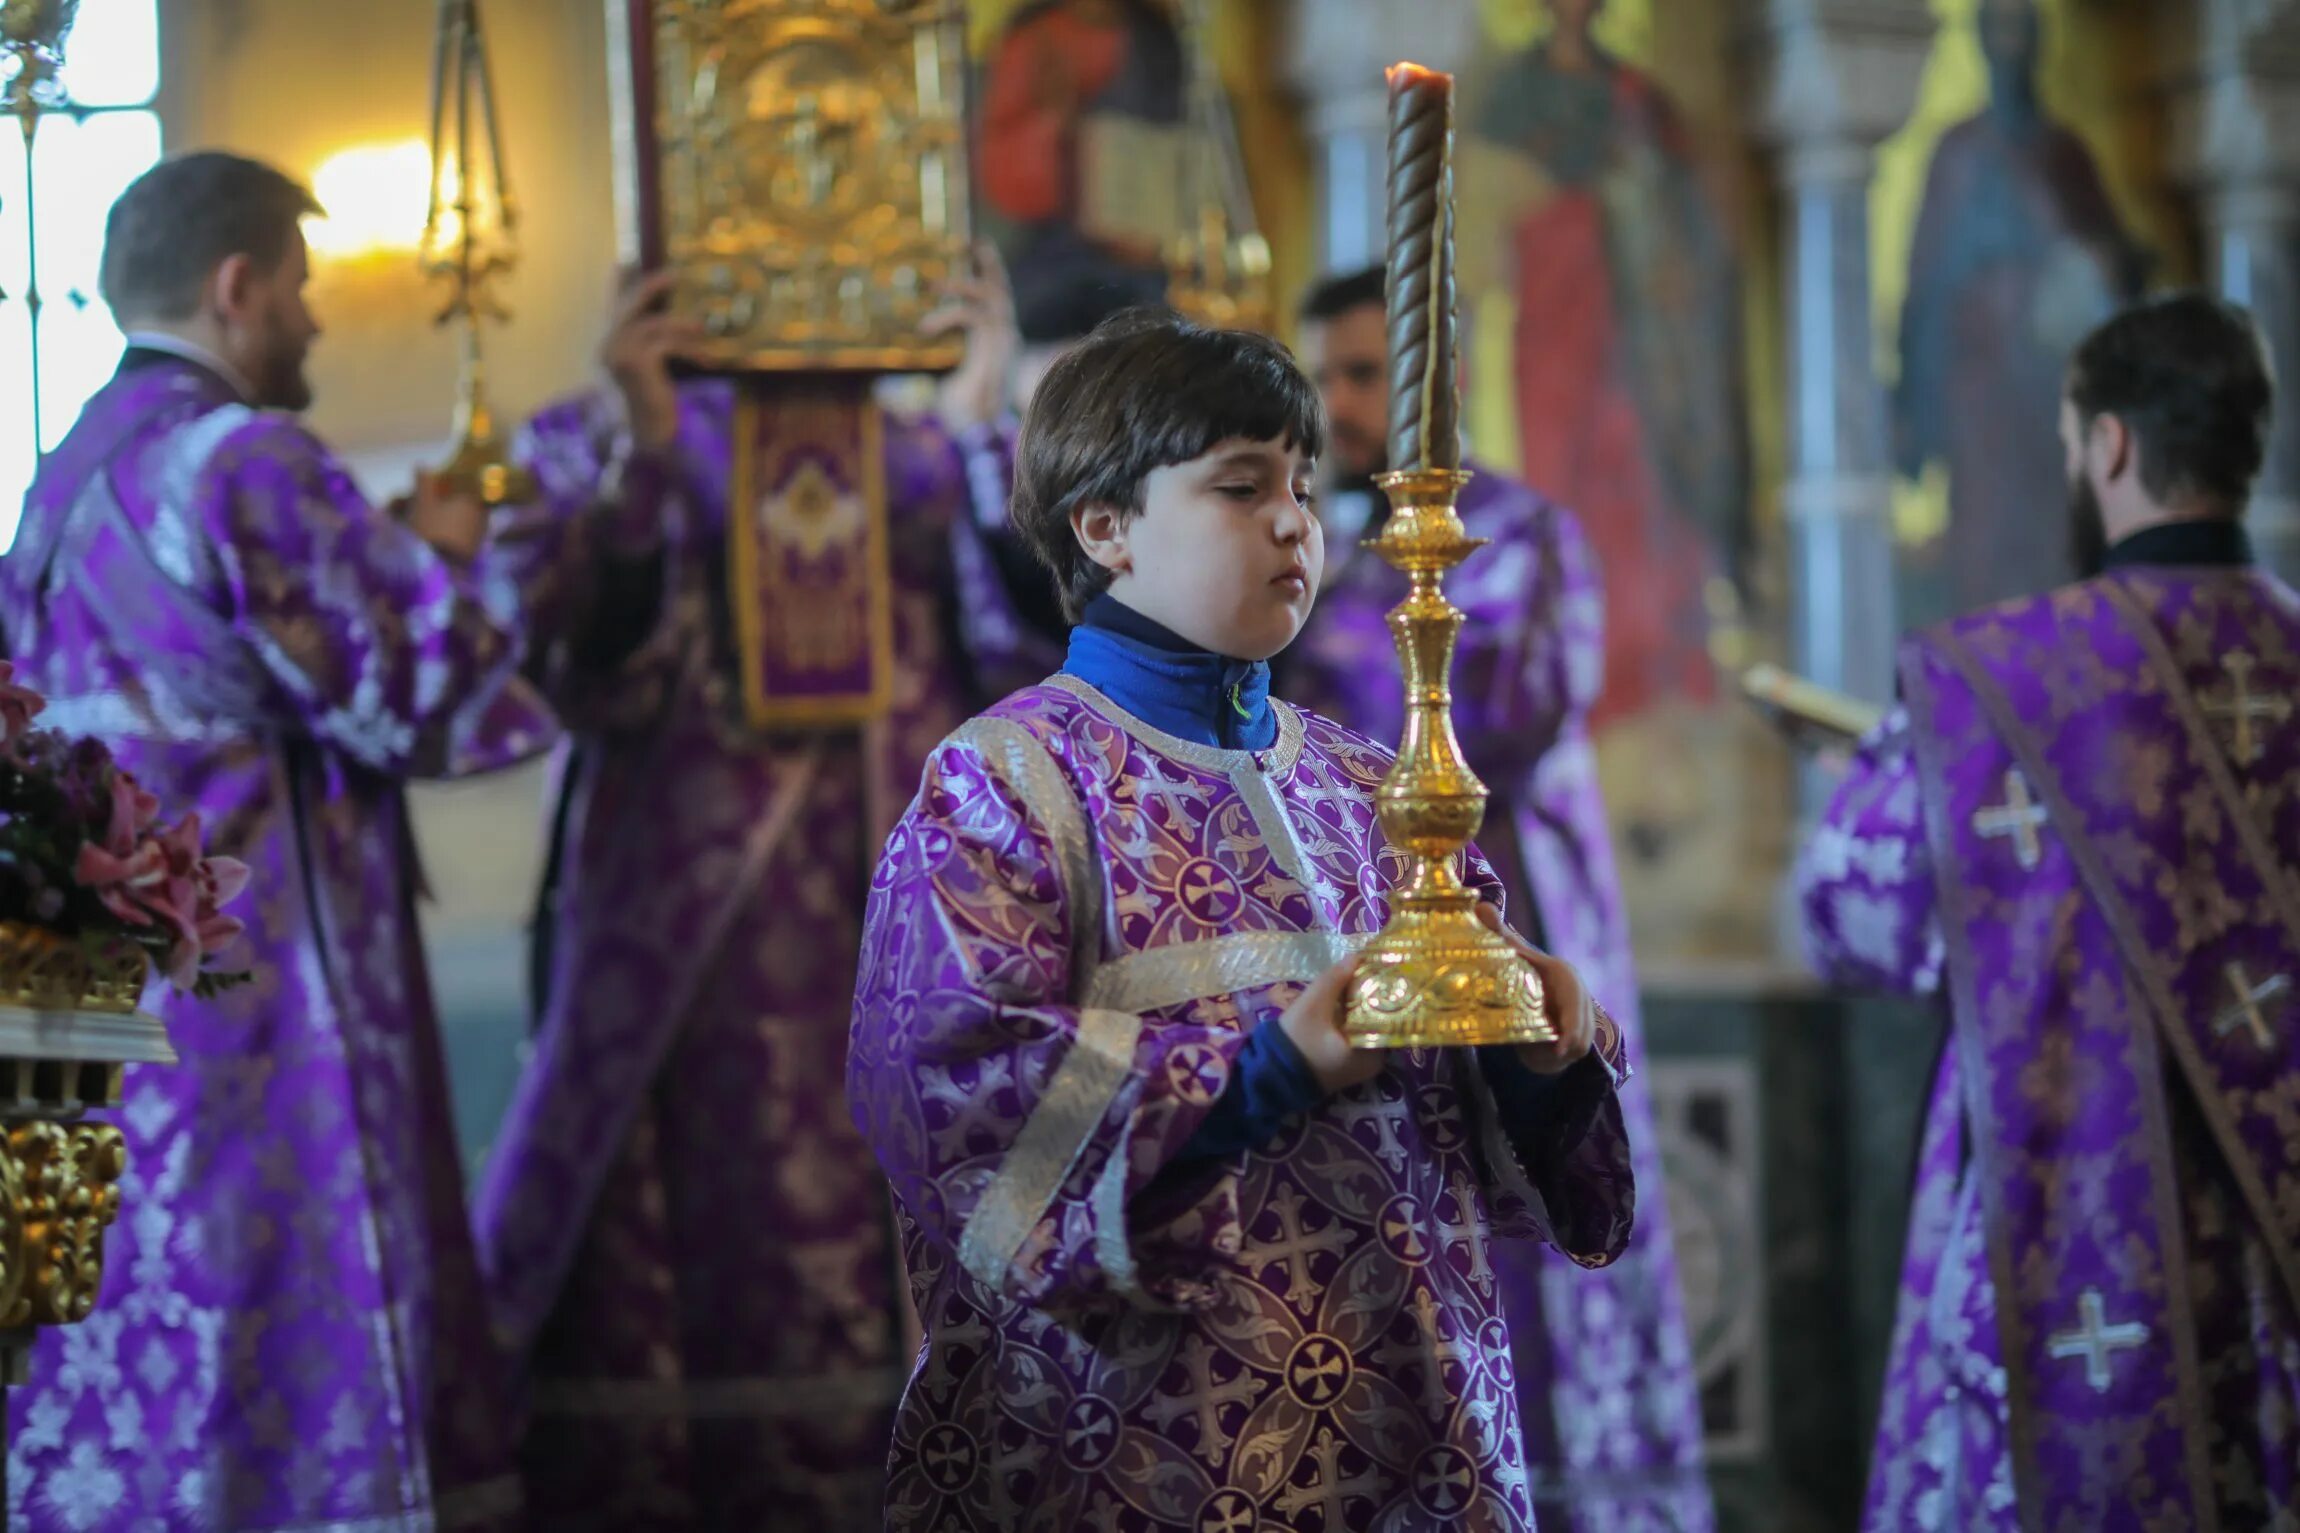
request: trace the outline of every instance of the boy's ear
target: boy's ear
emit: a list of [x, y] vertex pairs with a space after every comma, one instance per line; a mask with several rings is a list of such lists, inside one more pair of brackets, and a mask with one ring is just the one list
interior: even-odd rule
[[1071, 519], [1074, 534], [1089, 559], [1112, 574], [1124, 573], [1131, 567], [1126, 521], [1115, 508], [1103, 505], [1087, 505], [1074, 510]]

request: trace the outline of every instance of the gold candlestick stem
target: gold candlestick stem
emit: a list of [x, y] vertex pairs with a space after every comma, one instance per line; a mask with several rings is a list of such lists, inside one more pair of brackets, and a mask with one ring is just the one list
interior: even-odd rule
[[1482, 824], [1488, 793], [1463, 760], [1451, 719], [1448, 676], [1463, 615], [1443, 593], [1441, 577], [1484, 542], [1466, 535], [1454, 502], [1471, 475], [1456, 468], [1419, 468], [1384, 474], [1380, 480], [1394, 510], [1374, 550], [1410, 580], [1409, 595], [1387, 618], [1402, 661], [1407, 717], [1397, 759], [1379, 791], [1376, 810], [1386, 838], [1413, 860], [1407, 881], [1393, 894], [1390, 921], [1365, 951], [1346, 1000], [1345, 1031], [1354, 1046], [1380, 1048], [1546, 1042], [1557, 1037], [1545, 1015], [1540, 978], [1511, 945], [1476, 918], [1477, 893], [1461, 880], [1458, 857]]
[[1552, 1041], [1540, 978], [1508, 941], [1476, 918], [1477, 894], [1462, 879], [1458, 859], [1482, 823], [1488, 794], [1462, 758], [1450, 713], [1449, 673], [1463, 614], [1443, 595], [1442, 576], [1483, 543], [1466, 535], [1455, 500], [1471, 476], [1460, 469], [1455, 354], [1451, 77], [1402, 63], [1389, 71], [1387, 330], [1389, 339], [1391, 471], [1379, 479], [1393, 510], [1374, 551], [1409, 579], [1409, 593], [1388, 619], [1401, 658], [1407, 718], [1396, 761], [1378, 793], [1377, 814], [1387, 840], [1411, 859], [1410, 875], [1393, 895], [1389, 922], [1365, 951], [1345, 1002], [1344, 1033], [1358, 1047], [1458, 1046]]

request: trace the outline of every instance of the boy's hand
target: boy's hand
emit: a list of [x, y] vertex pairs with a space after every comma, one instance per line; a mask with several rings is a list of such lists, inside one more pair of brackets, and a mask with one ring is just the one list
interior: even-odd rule
[[1379, 1074], [1388, 1059], [1385, 1051], [1353, 1049], [1342, 1030], [1342, 1001], [1360, 960], [1353, 954], [1328, 970], [1311, 983], [1284, 1012], [1278, 1023], [1305, 1061], [1324, 1094], [1331, 1095], [1367, 1081]]
[[1478, 916], [1488, 927], [1504, 937], [1537, 972], [1543, 984], [1545, 1013], [1558, 1037], [1549, 1043], [1519, 1045], [1518, 1056], [1528, 1069], [1547, 1076], [1561, 1073], [1590, 1053], [1596, 1035], [1597, 1015], [1594, 1001], [1575, 969], [1568, 963], [1533, 947], [1504, 923], [1498, 908], [1488, 901], [1479, 905]]

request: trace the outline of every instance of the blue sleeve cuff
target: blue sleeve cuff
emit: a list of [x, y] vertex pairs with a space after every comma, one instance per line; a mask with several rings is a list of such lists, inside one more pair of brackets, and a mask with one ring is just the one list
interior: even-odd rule
[[1604, 1059], [1596, 1050], [1558, 1074], [1546, 1075], [1533, 1071], [1518, 1058], [1514, 1046], [1487, 1046], [1477, 1049], [1479, 1067], [1498, 1110], [1501, 1130], [1528, 1169], [1570, 1155], [1586, 1136], [1606, 1098], [1614, 1093], [1618, 1081]]
[[1314, 1108], [1323, 1096], [1305, 1058], [1274, 1020], [1257, 1026], [1239, 1053], [1223, 1093], [1172, 1164], [1176, 1166], [1229, 1157], [1274, 1139], [1286, 1120]]
[[1544, 1075], [1527, 1068], [1511, 1045], [1490, 1045], [1477, 1048], [1480, 1068], [1497, 1103], [1505, 1130], [1514, 1135], [1530, 1131], [1545, 1117], [1556, 1093], [1560, 1077]]

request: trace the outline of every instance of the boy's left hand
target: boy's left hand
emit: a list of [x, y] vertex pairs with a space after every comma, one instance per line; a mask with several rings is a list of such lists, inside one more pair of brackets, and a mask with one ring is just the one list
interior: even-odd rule
[[1488, 901], [1478, 907], [1479, 918], [1492, 930], [1503, 936], [1538, 974], [1543, 984], [1545, 1012], [1557, 1036], [1552, 1042], [1520, 1045], [1517, 1054], [1528, 1069], [1543, 1075], [1557, 1075], [1577, 1063], [1590, 1052], [1596, 1035], [1597, 1017], [1595, 1002], [1573, 966], [1532, 946], [1505, 924], [1498, 908]]

